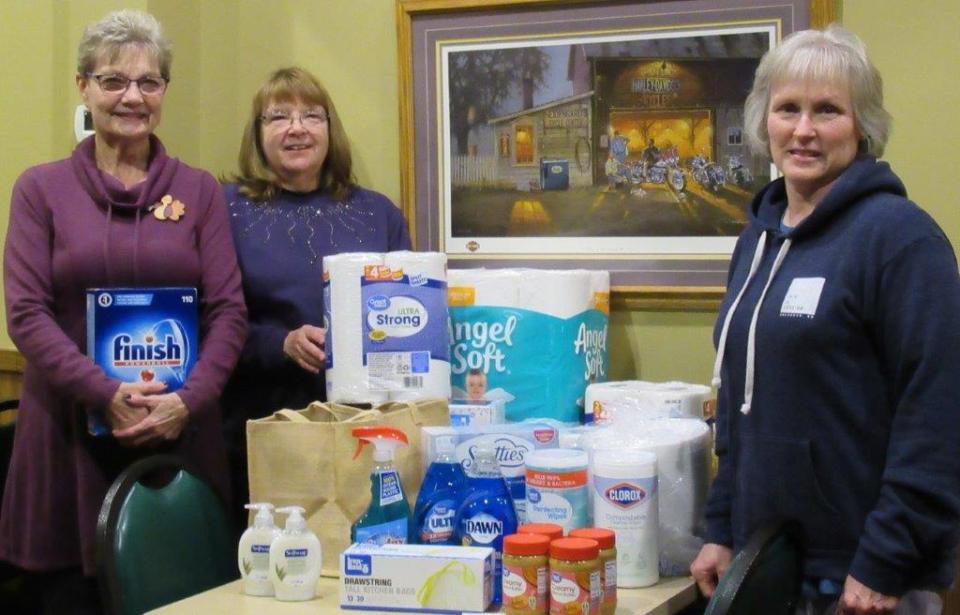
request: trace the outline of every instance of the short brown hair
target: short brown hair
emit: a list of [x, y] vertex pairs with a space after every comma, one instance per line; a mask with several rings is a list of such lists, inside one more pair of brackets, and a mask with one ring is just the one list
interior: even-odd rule
[[345, 199], [355, 184], [352, 172], [352, 160], [349, 143], [330, 95], [317, 78], [304, 69], [297, 67], [287, 67], [274, 71], [253, 98], [250, 117], [243, 133], [238, 161], [239, 175], [229, 178], [239, 184], [241, 193], [256, 201], [266, 201], [276, 197], [281, 188], [280, 178], [268, 165], [263, 149], [261, 135], [261, 117], [268, 105], [275, 102], [291, 102], [298, 99], [306, 104], [322, 106], [328, 115], [329, 141], [327, 154], [320, 171], [319, 188], [330, 193], [336, 199]]

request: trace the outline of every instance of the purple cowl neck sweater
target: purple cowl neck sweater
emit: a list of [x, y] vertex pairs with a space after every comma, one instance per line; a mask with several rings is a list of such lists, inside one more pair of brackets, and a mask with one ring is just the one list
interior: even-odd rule
[[[86, 413], [106, 407], [119, 385], [85, 356], [85, 289], [95, 287], [162, 286], [196, 286], [200, 299], [200, 350], [194, 370], [179, 393], [191, 415], [180, 440], [161, 448], [183, 455], [190, 467], [228, 497], [218, 398], [241, 350], [247, 325], [241, 283], [222, 192], [213, 177], [167, 156], [159, 140], [151, 136], [151, 155], [147, 179], [129, 190], [96, 168], [93, 136], [79, 144], [70, 158], [27, 169], [14, 184], [4, 258], [4, 282], [8, 330], [17, 347], [27, 360], [14, 448], [0, 515], [0, 558], [34, 571], [80, 566], [88, 576], [94, 573], [94, 536], [97, 516], [106, 489], [127, 464], [158, 449], [123, 449], [111, 437], [95, 439], [85, 434]], [[147, 209], [167, 194], [185, 204], [185, 215], [178, 221], [156, 219]]]

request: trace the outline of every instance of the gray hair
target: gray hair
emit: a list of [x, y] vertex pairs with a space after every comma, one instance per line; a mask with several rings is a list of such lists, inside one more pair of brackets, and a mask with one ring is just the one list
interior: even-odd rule
[[98, 60], [105, 55], [109, 61], [114, 61], [119, 55], [122, 49], [129, 45], [136, 45], [146, 49], [159, 63], [161, 76], [169, 81], [172, 58], [172, 45], [164, 35], [158, 21], [148, 13], [126, 9], [109, 13], [102, 19], [86, 27], [78, 47], [78, 74], [85, 75], [93, 71]]
[[882, 77], [867, 56], [865, 45], [856, 35], [835, 24], [831, 24], [824, 30], [805, 30], [791, 34], [764, 55], [756, 71], [753, 86], [746, 100], [744, 115], [745, 133], [752, 152], [762, 155], [769, 155], [769, 137], [766, 126], [767, 114], [772, 89], [778, 85], [794, 80], [831, 83], [849, 88], [856, 125], [862, 138], [859, 151], [878, 157], [882, 155], [891, 130], [891, 116], [883, 107]]

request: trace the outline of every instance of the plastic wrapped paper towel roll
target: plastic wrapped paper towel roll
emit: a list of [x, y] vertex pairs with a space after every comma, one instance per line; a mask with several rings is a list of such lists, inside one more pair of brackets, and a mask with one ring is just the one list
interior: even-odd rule
[[[428, 252], [396, 251], [385, 254], [384, 259], [385, 265], [393, 272], [401, 272], [406, 275], [412, 288], [416, 288], [429, 284], [431, 280], [447, 282], [446, 268], [447, 258], [445, 253]], [[449, 355], [448, 350], [442, 356], [438, 357], [431, 353], [428, 372], [422, 374], [422, 380], [417, 383], [423, 386], [390, 390], [390, 401], [426, 398], [447, 398], [451, 397]], [[440, 331], [446, 340], [448, 326], [446, 308], [440, 313], [429, 313], [430, 320], [443, 319], [442, 326], [434, 322], [427, 325], [435, 331]]]
[[368, 267], [384, 266], [383, 255], [378, 253], [344, 253], [325, 257], [323, 261], [324, 293], [324, 306], [326, 314], [326, 390], [328, 400], [349, 403], [380, 403], [388, 401], [388, 391], [371, 387], [368, 377], [364, 352], [365, 326], [363, 322], [363, 302], [361, 285]]
[[607, 333], [609, 313], [609, 273], [584, 270], [493, 269], [481, 270], [449, 270], [449, 300], [453, 345], [451, 351], [451, 374], [454, 396], [466, 396], [470, 377], [475, 388], [482, 384], [488, 398], [506, 400], [506, 419], [513, 421], [535, 418], [551, 418], [566, 423], [580, 422], [583, 416], [584, 390], [588, 383], [605, 381], [607, 365]]
[[446, 298], [445, 254], [399, 252], [386, 254], [368, 253], [345, 253], [324, 258], [324, 293], [328, 332], [326, 381], [328, 400], [349, 403], [379, 403], [392, 399], [413, 399], [431, 397], [449, 397], [449, 340]]
[[637, 422], [627, 429], [622, 426], [599, 428], [581, 441], [581, 445], [592, 453], [598, 450], [641, 450], [656, 453], [658, 470], [660, 571], [663, 576], [687, 575], [692, 562], [702, 545], [702, 540], [696, 537], [702, 528], [709, 485], [709, 463], [710, 429], [704, 421], [695, 419], [657, 419]]
[[585, 394], [586, 422], [601, 424], [616, 422], [621, 419], [628, 420], [666, 418], [703, 418], [704, 414], [703, 408], [704, 402], [711, 396], [711, 389], [707, 386], [674, 381], [661, 383], [641, 381], [618, 381], [592, 384], [588, 386]]

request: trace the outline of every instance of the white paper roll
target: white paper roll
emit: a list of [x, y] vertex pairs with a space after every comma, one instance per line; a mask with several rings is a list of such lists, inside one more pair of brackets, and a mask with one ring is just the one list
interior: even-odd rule
[[631, 428], [621, 426], [598, 428], [581, 444], [592, 453], [598, 450], [638, 450], [656, 453], [658, 466], [660, 571], [663, 576], [673, 576], [686, 573], [702, 543], [696, 536], [702, 529], [709, 484], [709, 460], [710, 430], [704, 421], [695, 419], [662, 419], [634, 422]]
[[328, 401], [347, 403], [381, 403], [388, 400], [387, 390], [372, 388], [364, 361], [364, 332], [361, 283], [367, 266], [384, 266], [383, 254], [374, 253], [345, 253], [325, 257], [323, 263], [324, 276], [328, 291], [325, 296], [328, 315], [327, 330], [327, 351], [329, 358], [325, 377]]
[[520, 289], [520, 307], [559, 318], [567, 319], [594, 307], [593, 294], [593, 281], [589, 270], [576, 270], [558, 271], [531, 269], [520, 269], [519, 271], [523, 279]]
[[587, 387], [585, 396], [587, 413], [593, 415], [593, 422], [598, 424], [615, 423], [621, 420], [631, 421], [664, 418], [703, 418], [703, 403], [711, 394], [711, 387], [674, 381], [660, 383], [641, 381], [618, 381], [592, 384]]
[[[384, 263], [395, 275], [399, 272], [409, 277], [412, 288], [426, 284], [428, 279], [447, 283], [446, 254], [437, 252], [394, 251], [384, 255]], [[449, 355], [437, 358], [431, 354], [429, 371], [422, 376], [421, 386], [414, 388], [391, 388], [389, 395], [391, 401], [433, 398], [449, 398], [451, 395]], [[448, 338], [448, 311], [444, 309], [430, 313], [427, 327], [436, 334]]]
[[518, 270], [506, 269], [452, 269], [448, 270], [448, 288], [461, 290], [469, 296], [470, 305], [475, 305], [508, 307], [521, 307], [520, 298], [520, 288], [523, 278]]

